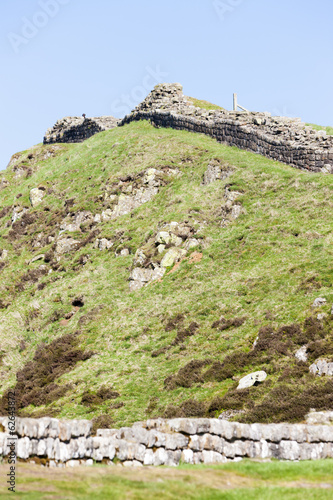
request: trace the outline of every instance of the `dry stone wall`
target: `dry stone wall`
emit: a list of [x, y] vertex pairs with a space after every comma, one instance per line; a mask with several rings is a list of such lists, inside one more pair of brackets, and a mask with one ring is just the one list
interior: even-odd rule
[[59, 142], [68, 143], [75, 143], [82, 142], [95, 134], [105, 130], [108, 130], [116, 127], [120, 121], [112, 116], [103, 116], [105, 117], [92, 118], [66, 117], [57, 121], [53, 128], [48, 129], [44, 138], [44, 144], [59, 143]]
[[124, 125], [133, 121], [142, 120], [148, 120], [156, 126], [161, 127], [169, 127], [179, 130], [184, 130], [206, 134], [221, 142], [257, 153], [304, 170], [315, 172], [333, 173], [333, 136], [328, 136], [325, 131], [318, 131], [306, 126], [297, 118], [273, 117], [268, 113], [225, 111], [227, 110], [207, 110], [196, 107], [183, 95], [182, 86], [178, 84], [162, 84], [155, 87], [143, 102], [121, 121], [120, 125]]
[[[333, 458], [333, 425], [285, 424], [244, 424], [217, 419], [193, 419], [181, 418], [168, 420], [156, 419], [136, 423], [132, 426], [119, 429], [99, 429], [95, 437], [91, 435], [92, 423], [86, 420], [61, 421], [53, 418], [46, 417], [38, 419], [17, 418], [13, 427], [13, 421], [3, 416], [0, 420], [3, 430], [0, 434], [0, 456], [5, 457], [10, 454], [10, 444], [15, 441], [17, 459], [36, 462], [43, 459], [46, 465], [57, 466], [92, 465], [94, 461], [112, 464], [121, 462], [125, 466], [159, 465], [176, 466], [181, 462], [193, 464], [205, 464], [222, 463], [232, 460], [238, 461], [245, 457], [261, 459], [301, 460]], [[323, 420], [312, 416], [312, 422], [319, 422]], [[324, 421], [332, 422], [329, 415]], [[14, 434], [14, 438], [9, 433], [10, 428]]]

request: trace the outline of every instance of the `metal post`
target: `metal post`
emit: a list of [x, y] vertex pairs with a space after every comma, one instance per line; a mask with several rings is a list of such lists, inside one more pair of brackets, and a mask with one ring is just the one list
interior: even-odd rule
[[237, 111], [237, 95], [235, 92], [233, 95], [233, 110], [236, 111]]

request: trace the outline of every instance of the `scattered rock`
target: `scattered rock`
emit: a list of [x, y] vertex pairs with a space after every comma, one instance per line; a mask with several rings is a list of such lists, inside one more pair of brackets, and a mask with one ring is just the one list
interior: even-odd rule
[[0, 259], [1, 261], [5, 260], [8, 256], [8, 251], [4, 249], [0, 249]]
[[45, 254], [40, 254], [32, 258], [29, 262], [29, 264], [31, 264], [39, 260], [44, 260]]
[[120, 256], [128, 256], [130, 253], [128, 248], [125, 248], [120, 251]]
[[313, 308], [321, 307], [327, 303], [325, 302], [327, 302], [325, 298], [322, 298], [320, 297], [315, 299], [312, 305]]
[[166, 268], [173, 266], [176, 262], [180, 261], [186, 254], [186, 250], [174, 247], [170, 248], [163, 258], [161, 262], [161, 267]]
[[221, 164], [218, 160], [211, 160], [211, 161], [208, 165], [206, 172], [204, 173], [203, 184], [207, 185], [218, 180], [223, 180], [230, 176], [232, 172], [231, 168]]
[[264, 371], [258, 371], [250, 374], [242, 378], [239, 382], [239, 384], [237, 388], [238, 390], [248, 388], [257, 384], [264, 381], [267, 377], [267, 373]]
[[305, 362], [306, 362], [308, 358], [307, 353], [307, 346], [305, 345], [298, 349], [297, 352], [295, 353], [295, 357], [298, 361]]
[[330, 362], [325, 359], [318, 359], [309, 367], [309, 371], [314, 375], [315, 375], [324, 376], [322, 375], [332, 376], [333, 374], [333, 362]]
[[141, 288], [148, 283], [155, 280], [162, 278], [166, 270], [159, 267], [157, 267], [154, 269], [134, 268], [131, 273], [130, 278], [130, 291], [135, 291]]
[[45, 188], [37, 187], [39, 188], [33, 188], [30, 192], [30, 202], [33, 208], [39, 205], [42, 201], [45, 195]]
[[79, 241], [74, 239], [70, 237], [63, 237], [59, 239], [58, 240], [56, 246], [55, 253], [59, 256], [64, 254], [69, 253], [77, 249], [77, 248], [80, 243]]
[[325, 313], [319, 313], [317, 316], [317, 320], [321, 321], [325, 319], [327, 316], [327, 314]]
[[64, 220], [60, 226], [60, 232], [67, 231], [71, 232], [80, 231], [81, 229], [81, 225], [85, 223], [90, 221], [93, 222], [94, 218], [90, 211], [83, 211], [75, 214], [69, 214]]
[[102, 239], [97, 239], [94, 245], [94, 248], [98, 248], [101, 251], [108, 249], [109, 249], [113, 246], [113, 242], [105, 238], [100, 238]]

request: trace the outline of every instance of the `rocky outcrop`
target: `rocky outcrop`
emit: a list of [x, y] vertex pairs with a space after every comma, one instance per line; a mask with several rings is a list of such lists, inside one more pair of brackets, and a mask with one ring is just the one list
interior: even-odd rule
[[57, 143], [63, 142], [64, 143], [75, 143], [82, 142], [97, 133], [114, 128], [118, 125], [119, 121], [121, 121], [111, 116], [104, 116], [102, 117], [92, 118], [70, 117], [66, 117], [57, 121], [53, 128], [48, 129], [44, 137], [44, 144]]
[[146, 246], [138, 249], [135, 254], [133, 261], [133, 265], [130, 277], [130, 291], [135, 291], [141, 288], [148, 283], [162, 278], [167, 270], [185, 258], [189, 250], [200, 245], [199, 239], [195, 238], [194, 229], [186, 223], [170, 222], [172, 223], [162, 225], [156, 235], [147, 241]]
[[227, 110], [207, 110], [196, 107], [182, 94], [182, 86], [178, 84], [162, 84], [156, 86], [143, 102], [121, 121], [120, 125], [124, 125], [133, 121], [142, 120], [148, 120], [156, 126], [161, 127], [170, 127], [175, 129], [203, 133], [212, 137], [223, 143], [252, 151], [301, 169], [317, 172], [333, 173], [333, 136], [328, 136], [325, 131], [318, 131], [306, 126], [297, 118], [273, 117], [268, 113], [225, 111]]
[[[72, 466], [81, 464], [90, 465], [94, 461], [112, 464], [114, 459], [126, 466], [158, 465], [177, 466], [180, 461], [191, 464], [205, 464], [222, 463], [232, 460], [240, 460], [246, 457], [258, 459], [303, 460], [333, 458], [333, 425], [285, 424], [244, 424], [218, 419], [191, 419], [181, 418], [168, 420], [156, 419], [136, 423], [132, 426], [119, 429], [98, 429], [95, 437], [91, 435], [92, 423], [86, 420], [63, 421], [46, 417], [38, 419], [17, 418], [14, 422], [2, 416], [0, 420], [3, 430], [0, 434], [0, 456], [5, 457], [10, 453], [10, 446], [13, 442], [16, 455], [21, 460], [34, 461], [43, 458], [48, 466]], [[14, 435], [14, 439], [9, 433], [10, 428]]]

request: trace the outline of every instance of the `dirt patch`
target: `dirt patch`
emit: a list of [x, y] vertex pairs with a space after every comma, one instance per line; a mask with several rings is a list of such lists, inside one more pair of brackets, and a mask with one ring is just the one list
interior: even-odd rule
[[198, 252], [194, 252], [190, 255], [189, 262], [190, 264], [195, 263], [197, 263], [201, 261], [203, 256], [203, 254]]

